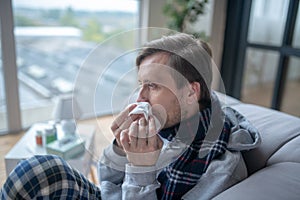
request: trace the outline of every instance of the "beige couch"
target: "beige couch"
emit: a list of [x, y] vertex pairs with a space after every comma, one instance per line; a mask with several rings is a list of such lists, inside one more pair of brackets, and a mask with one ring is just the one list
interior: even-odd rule
[[229, 99], [227, 102], [235, 109], [247, 117], [250, 122], [258, 129], [261, 135], [262, 142], [259, 148], [243, 153], [248, 169], [249, 177], [241, 182], [228, 189], [214, 198], [214, 199], [225, 200], [248, 200], [252, 199], [259, 200], [264, 199], [268, 200], [272, 199], [289, 200], [300, 200], [300, 118], [296, 117], [273, 110], [249, 104], [245, 104], [233, 99]]

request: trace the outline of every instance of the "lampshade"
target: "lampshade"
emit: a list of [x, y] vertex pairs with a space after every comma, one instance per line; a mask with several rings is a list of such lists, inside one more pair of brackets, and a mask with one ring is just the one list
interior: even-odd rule
[[81, 112], [77, 102], [75, 98], [72, 98], [72, 95], [62, 95], [57, 97], [55, 105], [53, 112], [53, 118], [57, 121], [73, 119], [79, 119], [81, 114]]

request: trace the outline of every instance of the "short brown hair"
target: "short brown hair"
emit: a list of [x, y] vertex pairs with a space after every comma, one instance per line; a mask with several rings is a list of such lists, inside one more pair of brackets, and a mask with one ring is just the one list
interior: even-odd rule
[[[196, 82], [200, 82], [201, 94], [199, 101], [199, 105], [200, 109], [206, 108], [211, 106], [211, 100], [210, 91], [212, 79], [212, 71], [211, 62], [212, 54], [211, 49], [207, 43], [201, 40], [199, 40], [190, 35], [182, 33], [169, 36], [165, 36], [159, 39], [150, 42], [146, 44], [136, 59], [136, 65], [139, 67], [141, 63], [146, 57], [159, 53], [163, 52], [169, 54], [169, 61], [168, 66], [172, 67], [182, 75], [189, 83]], [[185, 82], [181, 81], [176, 81], [178, 89], [184, 86]], [[181, 80], [180, 78], [175, 80]]]

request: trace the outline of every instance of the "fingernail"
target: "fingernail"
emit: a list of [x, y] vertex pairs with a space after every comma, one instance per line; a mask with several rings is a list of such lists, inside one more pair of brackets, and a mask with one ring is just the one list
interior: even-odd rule
[[143, 118], [140, 118], [139, 121], [139, 125], [142, 125], [144, 121], [143, 122]]
[[145, 126], [147, 125], [147, 120], [145, 118], [141, 118], [140, 121], [140, 125]]

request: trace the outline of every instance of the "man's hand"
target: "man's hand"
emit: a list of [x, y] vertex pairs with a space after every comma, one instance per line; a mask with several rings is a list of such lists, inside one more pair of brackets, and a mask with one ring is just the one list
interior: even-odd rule
[[128, 129], [133, 122], [133, 121], [137, 119], [138, 117], [137, 115], [129, 116], [128, 116], [131, 111], [136, 107], [136, 103], [132, 105], [128, 106], [125, 110], [120, 113], [113, 122], [111, 126], [111, 129], [115, 137], [117, 144], [121, 151], [123, 151], [123, 148], [120, 141], [120, 137], [121, 131]]
[[151, 115], [148, 125], [145, 118], [143, 117], [138, 120], [133, 122], [128, 129], [123, 130], [121, 133], [121, 137], [120, 141], [123, 148], [127, 155], [129, 162], [137, 166], [151, 166], [155, 165], [160, 154], [160, 151], [162, 147], [163, 143], [159, 136], [158, 136], [156, 131], [155, 120]]

